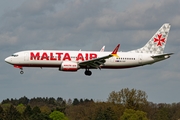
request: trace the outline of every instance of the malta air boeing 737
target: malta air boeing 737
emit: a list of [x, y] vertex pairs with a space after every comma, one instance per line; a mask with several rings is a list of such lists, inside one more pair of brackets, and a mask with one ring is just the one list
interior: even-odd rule
[[5, 59], [6, 62], [12, 65], [16, 68], [17, 68], [21, 69], [20, 73], [23, 74], [23, 67], [52, 67], [57, 68], [61, 71], [67, 71], [72, 72], [77, 71], [80, 69], [85, 69], [85, 75], [89, 76], [93, 73], [89, 70], [92, 69], [115, 69], [130, 68], [135, 67], [152, 64], [156, 62], [164, 60], [170, 57], [173, 53], [163, 53], [167, 40], [168, 35], [170, 28], [170, 24], [166, 23], [159, 29], [147, 43], [145, 46], [139, 49], [126, 52], [118, 52], [118, 51], [120, 44], [118, 44], [116, 48], [111, 52], [105, 52], [104, 50], [98, 51], [78, 51], [56, 50], [35, 50], [21, 51], [13, 54]]

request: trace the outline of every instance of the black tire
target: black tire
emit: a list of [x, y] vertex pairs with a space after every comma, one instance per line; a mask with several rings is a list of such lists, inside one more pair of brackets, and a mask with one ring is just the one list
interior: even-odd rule
[[20, 74], [23, 74], [25, 72], [21, 71], [20, 70]]
[[91, 71], [87, 71], [87, 69], [84, 73], [85, 75], [90, 76], [92, 75], [92, 72]]

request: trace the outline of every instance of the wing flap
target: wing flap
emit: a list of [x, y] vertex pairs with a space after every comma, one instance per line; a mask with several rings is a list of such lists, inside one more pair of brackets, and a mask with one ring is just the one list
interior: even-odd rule
[[110, 55], [98, 58], [97, 58], [90, 60], [89, 60], [82, 62], [79, 63], [80, 66], [84, 66], [95, 67], [96, 65], [96, 67], [105, 63], [106, 62], [105, 59], [107, 59], [113, 56], [113, 55], [110, 54]]
[[104, 65], [105, 61], [106, 63], [106, 59], [107, 59], [114, 56], [117, 57], [118, 57], [117, 53], [120, 46], [120, 44], [118, 44], [111, 54], [110, 54], [106, 56], [101, 57], [90, 60], [84, 61], [79, 63], [79, 66], [83, 66], [95, 68], [99, 68], [100, 70], [100, 66]]

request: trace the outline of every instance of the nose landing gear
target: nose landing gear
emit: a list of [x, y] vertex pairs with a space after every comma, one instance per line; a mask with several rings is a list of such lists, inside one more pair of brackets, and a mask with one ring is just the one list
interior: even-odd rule
[[21, 74], [25, 73], [23, 71], [23, 67], [18, 65], [14, 65], [14, 68], [19, 68], [21, 70], [20, 73]]
[[21, 69], [20, 74], [23, 74], [24, 73], [23, 68], [19, 68]]
[[25, 71], [20, 71], [20, 74], [23, 74], [24, 72]]

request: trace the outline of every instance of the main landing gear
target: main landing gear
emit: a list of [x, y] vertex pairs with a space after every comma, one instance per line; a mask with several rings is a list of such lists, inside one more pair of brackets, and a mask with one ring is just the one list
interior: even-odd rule
[[87, 67], [84, 73], [85, 75], [90, 76], [92, 75], [92, 73]]

